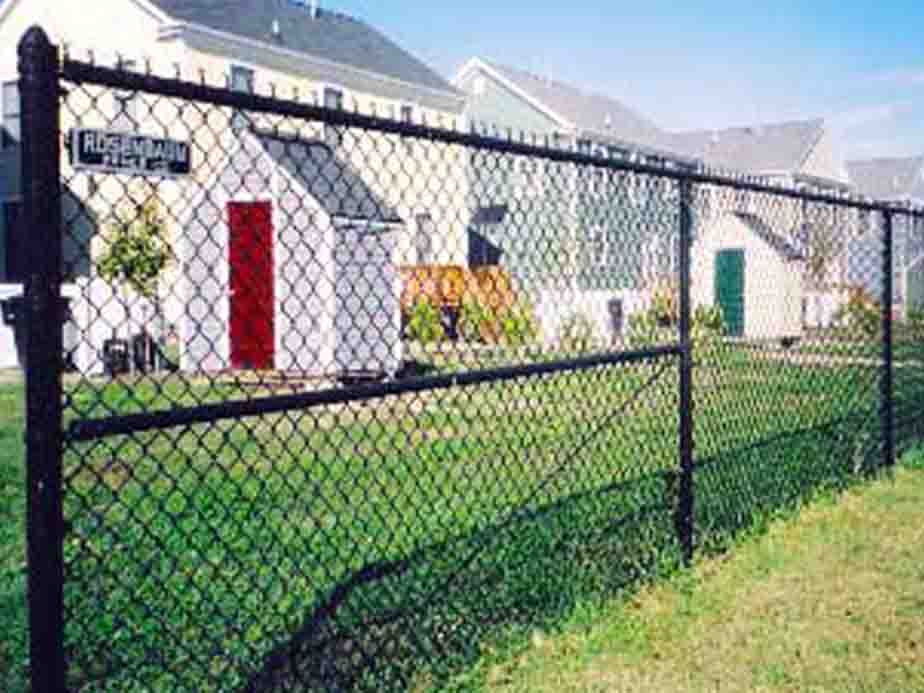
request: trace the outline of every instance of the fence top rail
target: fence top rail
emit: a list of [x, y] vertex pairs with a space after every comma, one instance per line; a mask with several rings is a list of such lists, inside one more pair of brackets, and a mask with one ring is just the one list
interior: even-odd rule
[[693, 184], [712, 185], [865, 211], [924, 218], [924, 207], [853, 195], [816, 192], [793, 185], [770, 183], [759, 176], [723, 171], [704, 165], [658, 165], [633, 161], [607, 154], [581, 152], [576, 147], [552, 144], [546, 136], [540, 144], [537, 137], [492, 136], [472, 130], [466, 132], [458, 129], [456, 121], [448, 128], [406, 122], [345, 110], [333, 109], [276, 96], [240, 91], [174, 77], [162, 77], [149, 72], [133, 72], [115, 67], [108, 67], [64, 57], [61, 61], [59, 76], [67, 82], [134, 91], [160, 96], [273, 115], [325, 122], [332, 125], [357, 128], [493, 152], [542, 158], [553, 162], [592, 166]]

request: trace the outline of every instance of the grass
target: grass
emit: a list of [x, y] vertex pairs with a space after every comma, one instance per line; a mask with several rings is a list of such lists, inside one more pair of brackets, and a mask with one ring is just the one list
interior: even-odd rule
[[[162, 431], [71, 446], [65, 458], [67, 644], [73, 688], [120, 690], [235, 690], [251, 682], [268, 689], [299, 679], [320, 690], [468, 687], [455, 676], [489, 657], [516, 651], [539, 629], [553, 629], [576, 612], [679, 566], [673, 524], [677, 420], [676, 361], [668, 360], [659, 378], [655, 366], [613, 368], [406, 398]], [[722, 549], [742, 530], [824, 488], [840, 487], [877, 463], [877, 372], [867, 367], [802, 367], [752, 353], [735, 352], [696, 371], [697, 531], [701, 550]], [[176, 380], [115, 383], [97, 391], [88, 383], [72, 383], [68, 393], [69, 417], [93, 417], [238, 395], [240, 390], [192, 389]], [[14, 640], [5, 661], [11, 691], [21, 690], [22, 640]], [[13, 612], [22, 623], [21, 552], [3, 581], [11, 585]], [[909, 369], [897, 386], [909, 409], [924, 387]], [[21, 449], [10, 446], [4, 465], [16, 492]], [[7, 545], [21, 547], [21, 525], [14, 524]], [[18, 437], [18, 412], [0, 423]], [[7, 387], [1, 395], [14, 404], [20, 390]]]
[[794, 517], [774, 522], [766, 532], [743, 541], [732, 554], [700, 560], [693, 570], [647, 588], [630, 597], [574, 616], [556, 635], [537, 633], [518, 656], [502, 662], [485, 661], [470, 674], [483, 690], [500, 692], [621, 691], [760, 691], [768, 693], [792, 691], [895, 692], [924, 691], [924, 602], [920, 590], [924, 575], [919, 549], [924, 538], [924, 453], [916, 452], [894, 477], [815, 504]]
[[26, 656], [25, 564], [25, 476], [22, 462], [24, 453], [22, 391], [20, 386], [0, 385], [0, 505], [0, 622], [3, 632], [0, 642], [0, 689], [13, 692], [25, 690], [26, 684], [22, 674]]

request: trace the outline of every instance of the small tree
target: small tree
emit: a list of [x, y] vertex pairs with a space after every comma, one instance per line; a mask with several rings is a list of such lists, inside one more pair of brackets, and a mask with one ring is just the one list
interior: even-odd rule
[[[157, 316], [161, 314], [158, 288], [160, 277], [174, 257], [167, 236], [166, 223], [162, 216], [157, 199], [152, 194], [145, 202], [130, 210], [122, 210], [116, 213], [116, 221], [107, 228], [105, 239], [105, 250], [96, 261], [98, 275], [121, 291], [128, 289], [152, 302]], [[127, 313], [128, 297], [124, 295]]]

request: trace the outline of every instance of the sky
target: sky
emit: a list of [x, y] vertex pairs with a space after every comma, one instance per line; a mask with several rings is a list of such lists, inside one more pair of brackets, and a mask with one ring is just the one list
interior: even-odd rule
[[447, 77], [474, 54], [615, 97], [667, 130], [711, 129], [793, 119], [825, 117], [838, 139], [846, 159], [924, 154], [924, 3], [905, 0], [872, 2], [806, 0], [685, 2], [681, 0], [522, 2], [475, 0], [433, 3], [422, 0], [321, 0], [322, 7], [343, 11], [371, 23]]

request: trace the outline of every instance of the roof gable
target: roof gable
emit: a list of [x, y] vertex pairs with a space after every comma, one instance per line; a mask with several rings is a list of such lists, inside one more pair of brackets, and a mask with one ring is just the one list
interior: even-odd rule
[[750, 230], [785, 260], [789, 262], [805, 259], [803, 254], [793, 245], [782, 236], [773, 230], [771, 226], [755, 214], [743, 212], [736, 212], [732, 215]]
[[846, 162], [850, 180], [860, 194], [873, 198], [888, 200], [924, 197], [924, 156], [899, 158], [881, 158]]
[[574, 129], [580, 134], [610, 138], [646, 145], [653, 145], [659, 140], [661, 132], [652, 122], [620, 102], [604, 95], [582, 91], [570, 85], [533, 74], [520, 69], [488, 61], [477, 59], [471, 65], [483, 67], [502, 80], [532, 104], [560, 123], [563, 129]]
[[[443, 77], [373, 27], [355, 18], [321, 8], [314, 16], [309, 9], [286, 0], [147, 0], [176, 21], [206, 27], [214, 31], [232, 35], [385, 76], [408, 83], [453, 94], [459, 94]], [[273, 33], [274, 23], [279, 29], [278, 36]]]
[[258, 131], [254, 133], [260, 146], [273, 162], [287, 172], [293, 179], [298, 180], [308, 193], [317, 200], [323, 210], [330, 216], [371, 222], [390, 223], [401, 223], [401, 217], [389, 206], [363, 181], [359, 174], [324, 142], [283, 136]]
[[798, 173], [825, 132], [823, 119], [814, 119], [725, 129], [672, 133], [667, 136], [668, 146], [679, 153], [718, 166], [755, 174], [782, 173]]

